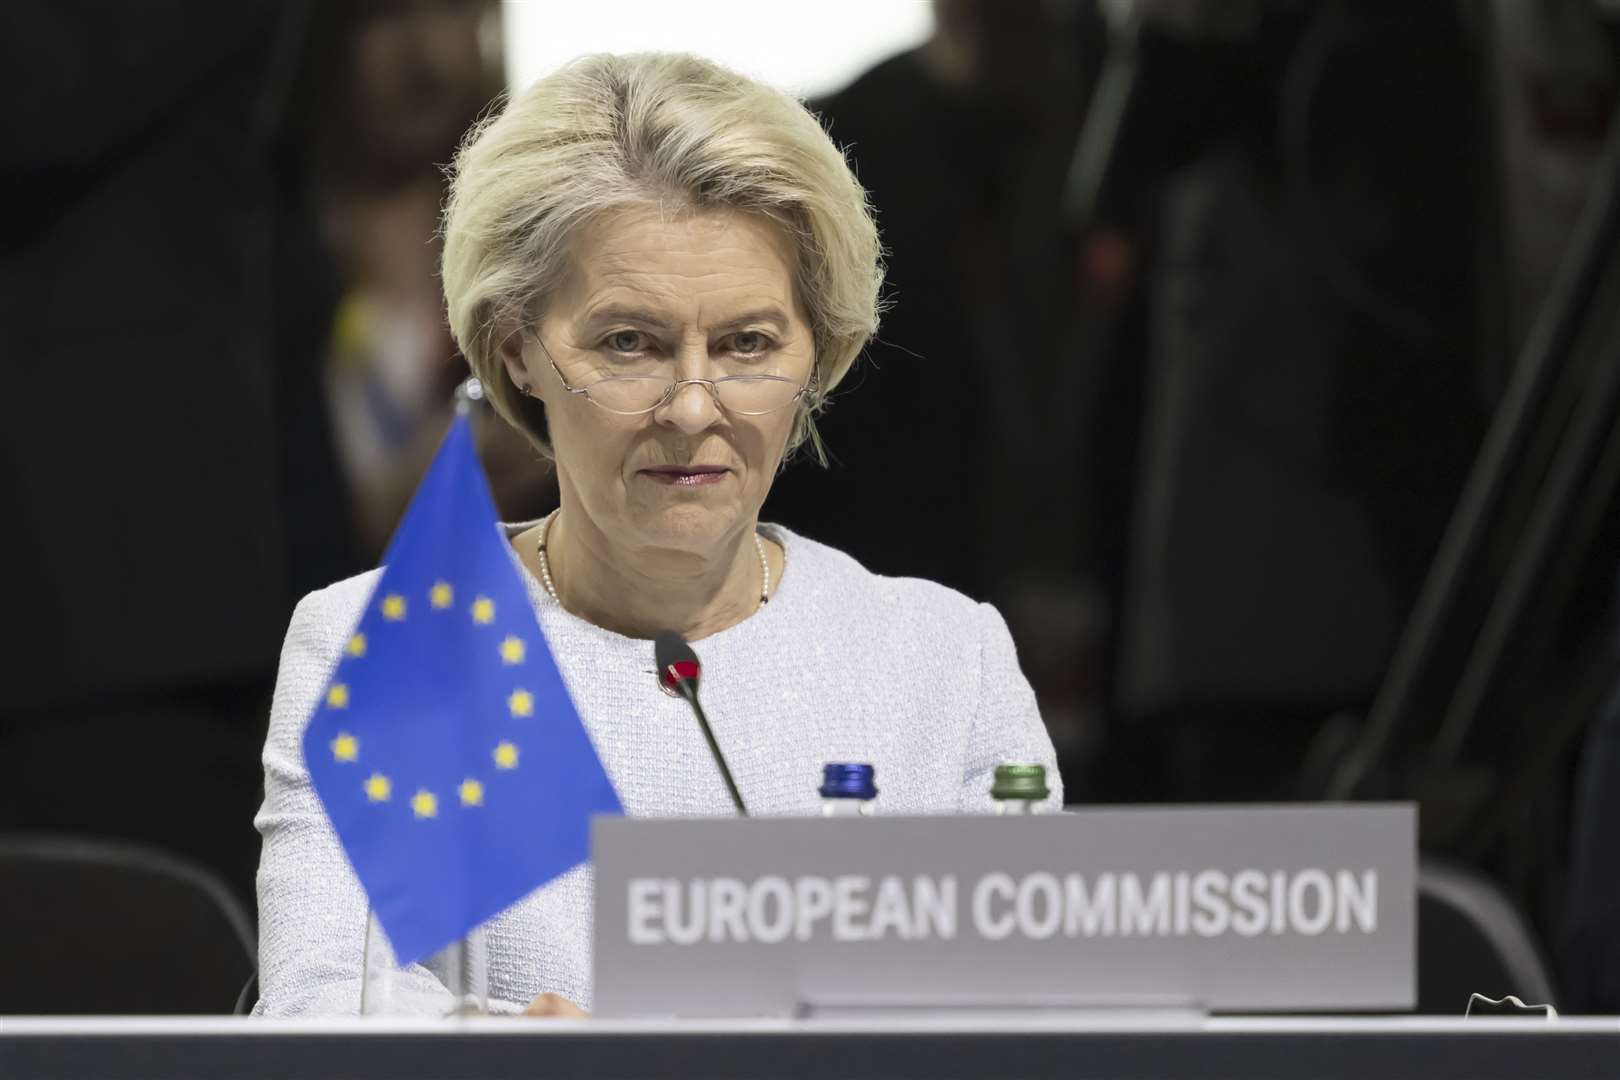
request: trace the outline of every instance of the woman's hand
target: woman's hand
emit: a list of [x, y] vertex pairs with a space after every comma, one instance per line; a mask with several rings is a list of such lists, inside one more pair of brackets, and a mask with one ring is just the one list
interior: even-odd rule
[[589, 1019], [589, 1014], [567, 998], [551, 992], [540, 993], [526, 1008], [521, 1015], [532, 1017], [542, 1017], [568, 1019]]

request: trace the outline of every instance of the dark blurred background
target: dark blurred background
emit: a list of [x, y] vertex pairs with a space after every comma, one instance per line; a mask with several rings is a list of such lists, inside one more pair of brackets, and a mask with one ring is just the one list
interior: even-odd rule
[[[934, 0], [932, 37], [811, 103], [870, 191], [888, 250], [890, 307], [879, 336], [821, 420], [833, 467], [797, 462], [779, 480], [764, 514], [890, 573], [928, 577], [999, 605], [1042, 704], [1072, 803], [1419, 799], [1425, 853], [1476, 874], [1511, 901], [1549, 961], [1565, 1009], [1620, 1012], [1620, 624], [1620, 427], [1620, 239], [1615, 232], [1620, 5], [1608, 0]], [[435, 268], [443, 170], [463, 132], [502, 92], [502, 7], [478, 0], [195, 3], [12, 0], [0, 21], [0, 340], [12, 370], [0, 448], [7, 685], [0, 697], [0, 837], [89, 836], [146, 844], [196, 862], [251, 905], [261, 744], [281, 633], [299, 595], [374, 564], [441, 434], [464, 368], [446, 329]], [[487, 416], [477, 434], [504, 515], [530, 519], [555, 504], [549, 470]]]

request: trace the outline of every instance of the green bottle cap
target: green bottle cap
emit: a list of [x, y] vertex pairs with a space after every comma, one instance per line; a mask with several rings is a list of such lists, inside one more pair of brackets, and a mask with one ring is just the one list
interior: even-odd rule
[[1049, 794], [1044, 766], [1037, 764], [1003, 764], [995, 768], [991, 797], [998, 800], [1024, 800], [1037, 801], [1046, 798]]

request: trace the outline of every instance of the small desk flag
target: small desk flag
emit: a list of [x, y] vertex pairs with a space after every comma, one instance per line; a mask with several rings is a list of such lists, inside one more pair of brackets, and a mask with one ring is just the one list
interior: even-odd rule
[[455, 941], [537, 888], [587, 859], [591, 815], [623, 811], [555, 665], [498, 521], [464, 415], [457, 416], [386, 554], [384, 571], [306, 728], [302, 750], [314, 786], [401, 965], [414, 962]]

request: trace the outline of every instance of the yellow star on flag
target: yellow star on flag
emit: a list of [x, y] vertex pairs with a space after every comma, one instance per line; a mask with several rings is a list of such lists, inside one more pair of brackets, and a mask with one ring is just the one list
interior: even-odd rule
[[357, 760], [358, 752], [358, 740], [353, 736], [345, 732], [340, 732], [336, 738], [331, 741], [331, 747], [335, 760], [342, 762], [353, 762]]
[[516, 767], [518, 762], [518, 749], [512, 742], [503, 741], [496, 746], [493, 756], [497, 767], [501, 769], [511, 769]]
[[462, 805], [469, 807], [482, 805], [484, 789], [482, 784], [476, 779], [468, 778], [459, 785], [459, 794]]
[[515, 689], [508, 699], [509, 709], [513, 717], [531, 717], [533, 712], [533, 695], [525, 689]]
[[404, 619], [406, 612], [406, 602], [404, 597], [398, 594], [390, 594], [384, 598], [381, 610], [385, 619], [389, 621], [399, 621]]
[[449, 583], [442, 581], [435, 582], [430, 591], [430, 601], [433, 607], [441, 610], [450, 607], [453, 601], [453, 591]]
[[368, 799], [373, 802], [385, 802], [389, 800], [391, 795], [391, 784], [388, 778], [379, 773], [374, 773], [363, 783]]
[[421, 789], [411, 799], [412, 809], [416, 817], [422, 819], [435, 817], [437, 812], [437, 798], [429, 790]]
[[332, 709], [342, 709], [348, 706], [350, 698], [349, 689], [345, 684], [335, 683], [328, 690], [326, 697], [326, 704]]
[[523, 641], [515, 636], [509, 636], [501, 643], [500, 650], [501, 656], [504, 663], [510, 665], [520, 664], [524, 661], [526, 653], [526, 647]]
[[494, 620], [495, 610], [493, 601], [486, 597], [478, 596], [471, 607], [472, 620], [481, 625], [489, 624]]
[[351, 657], [364, 657], [366, 653], [367, 641], [364, 633], [356, 633], [346, 642], [345, 651]]

